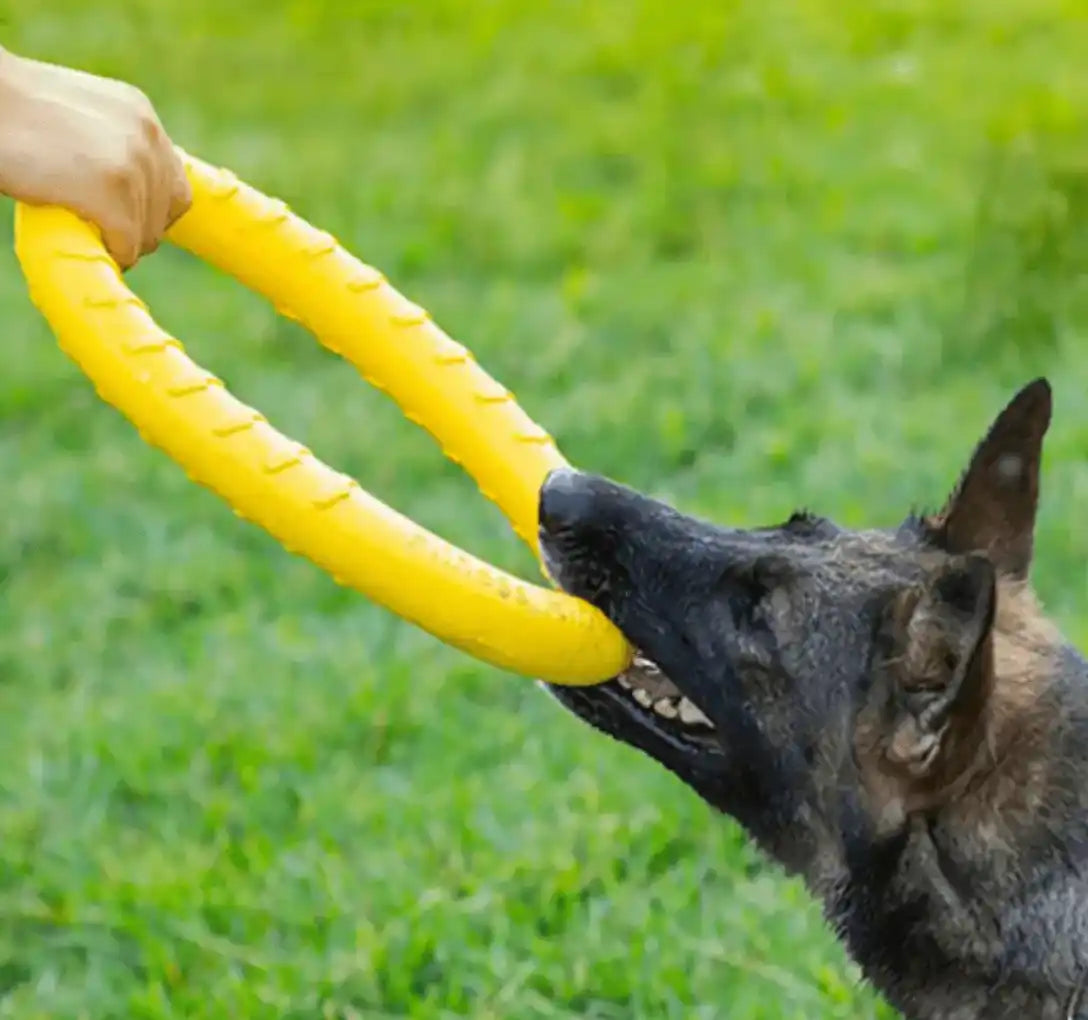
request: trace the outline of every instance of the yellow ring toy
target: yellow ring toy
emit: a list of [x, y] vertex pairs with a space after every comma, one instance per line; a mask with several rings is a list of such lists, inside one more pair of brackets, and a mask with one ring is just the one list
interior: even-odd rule
[[[130, 419], [143, 437], [287, 548], [449, 644], [503, 669], [561, 684], [594, 684], [615, 675], [630, 663], [631, 648], [610, 622], [589, 604], [511, 576], [456, 548], [393, 510], [269, 425], [261, 414], [236, 399], [217, 378], [190, 360], [179, 341], [158, 326], [143, 303], [128, 289], [96, 230], [67, 210], [19, 205], [16, 210], [15, 247], [32, 298], [66, 352], [92, 381], [101, 397]], [[348, 254], [336, 240], [230, 174], [182, 153], [194, 193], [192, 208], [171, 228], [168, 238], [268, 298], [279, 313], [303, 324], [327, 347], [353, 363], [367, 381], [391, 395], [408, 419], [427, 428], [448, 457], [466, 470], [537, 554], [537, 491], [549, 470], [567, 464], [551, 439], [472, 358], [378, 272]]]

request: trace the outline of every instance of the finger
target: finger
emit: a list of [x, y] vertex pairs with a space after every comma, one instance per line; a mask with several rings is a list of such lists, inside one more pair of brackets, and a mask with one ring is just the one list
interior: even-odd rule
[[153, 113], [143, 122], [143, 131], [146, 147], [140, 154], [140, 166], [145, 169], [148, 187], [146, 216], [143, 232], [143, 246], [145, 253], [155, 250], [169, 227], [188, 207], [191, 201], [191, 194], [182, 162], [159, 120]]
[[168, 229], [191, 208], [193, 200], [192, 187], [179, 159], [177, 171], [174, 176], [171, 192], [171, 196], [166, 225]]
[[160, 166], [161, 186], [168, 199], [162, 228], [164, 233], [192, 206], [192, 191], [183, 163], [164, 131], [161, 136], [161, 143], [157, 154]]
[[[167, 227], [171, 201], [171, 181], [163, 172], [160, 166], [155, 165], [149, 168], [152, 175], [148, 180], [142, 235], [142, 254], [148, 254], [156, 250]], [[152, 163], [155, 157], [148, 155], [147, 162]]]
[[134, 230], [131, 222], [126, 222], [114, 227], [101, 227], [103, 242], [111, 256], [122, 270], [126, 270], [132, 267], [138, 260], [140, 253], [139, 248], [138, 233]]
[[99, 222], [107, 221], [112, 225], [109, 231], [103, 230], [104, 241], [122, 269], [130, 268], [140, 257], [144, 231], [143, 222], [146, 216], [146, 204], [147, 184], [144, 174], [131, 168], [125, 168], [110, 175], [106, 197], [107, 206], [98, 218]]

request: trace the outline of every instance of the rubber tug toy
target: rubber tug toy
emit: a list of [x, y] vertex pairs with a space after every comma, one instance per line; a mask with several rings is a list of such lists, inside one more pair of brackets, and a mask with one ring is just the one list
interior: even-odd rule
[[[304, 556], [334, 577], [447, 643], [501, 669], [558, 684], [587, 685], [605, 681], [628, 668], [634, 652], [616, 628], [594, 606], [510, 575], [453, 546], [372, 496], [357, 481], [322, 462], [229, 392], [219, 378], [190, 360], [180, 342], [156, 324], [145, 304], [128, 289], [95, 228], [65, 209], [17, 205], [14, 246], [33, 301], [65, 351], [94, 384], [100, 397], [130, 419], [146, 442], [163, 450], [195, 480], [225, 500], [239, 516], [265, 529], [289, 551]], [[351, 256], [337, 241], [231, 174], [181, 152], [194, 193], [191, 209], [171, 228], [167, 238], [267, 298], [281, 315], [297, 321], [395, 401], [409, 420], [427, 429], [448, 458], [466, 469], [538, 557], [537, 506], [540, 485], [551, 470], [568, 465], [550, 436], [521, 410], [510, 392], [486, 373], [466, 350], [388, 283], [382, 273]]]

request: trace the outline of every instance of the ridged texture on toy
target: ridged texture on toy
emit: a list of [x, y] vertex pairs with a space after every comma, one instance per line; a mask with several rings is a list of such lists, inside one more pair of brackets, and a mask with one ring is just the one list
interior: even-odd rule
[[[623, 669], [630, 661], [630, 647], [603, 615], [584, 603], [506, 574], [442, 540], [369, 495], [354, 480], [327, 466], [229, 393], [217, 378], [189, 360], [180, 343], [157, 325], [142, 302], [130, 292], [93, 229], [64, 210], [17, 207], [16, 249], [34, 301], [51, 325], [61, 346], [93, 381], [101, 397], [131, 419], [146, 441], [161, 448], [195, 480], [221, 495], [240, 515], [267, 530], [284, 546], [448, 643], [503, 669], [564, 684], [596, 683]], [[241, 280], [357, 366], [367, 380], [389, 393], [410, 419], [426, 427], [449, 457], [466, 469], [535, 551], [537, 491], [547, 471], [565, 462], [550, 439], [467, 353], [374, 271], [347, 253], [333, 240], [232, 176], [186, 157], [194, 192], [194, 207], [171, 231], [170, 239]]]

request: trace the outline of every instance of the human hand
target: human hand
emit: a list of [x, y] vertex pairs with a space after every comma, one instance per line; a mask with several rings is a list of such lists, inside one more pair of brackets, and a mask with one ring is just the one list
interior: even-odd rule
[[165, 232], [189, 207], [193, 197], [180, 160], [146, 94], [129, 84], [67, 68], [20, 57], [0, 49], [0, 192], [29, 204], [48, 204], [66, 207], [99, 227], [106, 248], [124, 270], [157, 248]]

